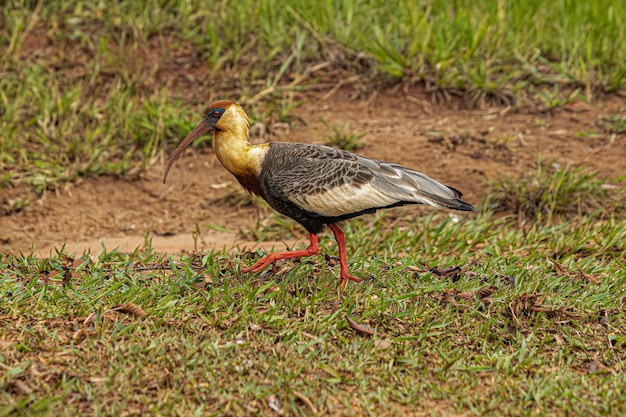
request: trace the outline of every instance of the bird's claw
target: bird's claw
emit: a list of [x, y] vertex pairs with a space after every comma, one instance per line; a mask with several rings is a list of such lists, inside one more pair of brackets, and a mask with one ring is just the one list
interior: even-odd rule
[[272, 258], [272, 254], [263, 257], [254, 264], [241, 270], [245, 273], [251, 272], [256, 273], [261, 271], [271, 264], [273, 264], [272, 272], [275, 272], [275, 264], [276, 260]]
[[267, 267], [271, 264], [273, 264], [272, 272], [276, 273], [276, 262], [280, 260], [299, 258], [309, 256], [316, 254], [319, 250], [317, 236], [311, 233], [311, 245], [305, 250], [282, 252], [276, 252], [266, 255], [249, 267], [242, 269], [243, 273], [252, 272], [259, 272]]
[[341, 281], [339, 287], [341, 289], [343, 289], [346, 284], [349, 280], [356, 282], [361, 282], [362, 280], [356, 277], [347, 274], [341, 276]]

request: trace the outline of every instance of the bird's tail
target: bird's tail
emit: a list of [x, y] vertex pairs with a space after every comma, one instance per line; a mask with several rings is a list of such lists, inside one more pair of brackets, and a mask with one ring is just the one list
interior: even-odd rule
[[445, 208], [458, 210], [465, 211], [473, 211], [474, 207], [472, 205], [461, 200], [462, 193], [456, 189], [448, 186], [443, 185], [438, 183], [440, 185], [447, 188], [456, 195], [452, 198], [446, 197], [448, 198], [437, 195], [431, 194], [429, 196], [436, 204], [433, 205]]
[[443, 184], [423, 174], [408, 168], [401, 167], [404, 175], [405, 173], [405, 181], [412, 183], [411, 190], [414, 198], [416, 202], [439, 207], [464, 211], [473, 211], [473, 206], [461, 200], [462, 193], [456, 189]]

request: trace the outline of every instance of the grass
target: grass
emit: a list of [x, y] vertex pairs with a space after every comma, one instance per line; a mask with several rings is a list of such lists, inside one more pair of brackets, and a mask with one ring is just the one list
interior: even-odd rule
[[365, 132], [349, 134], [349, 128], [350, 122], [347, 120], [342, 130], [336, 123], [332, 128], [331, 127], [326, 120], [321, 119], [321, 121], [325, 127], [332, 130], [332, 134], [326, 137], [324, 142], [326, 145], [335, 147], [339, 149], [350, 151], [355, 151], [363, 147], [363, 145], [357, 142], [366, 134]]
[[[279, 275], [245, 275], [238, 269], [252, 261], [231, 254], [209, 253], [164, 257], [148, 248], [130, 253], [103, 250], [100, 254], [74, 259], [61, 254], [42, 260], [27, 256], [2, 256], [0, 323], [2, 329], [0, 395], [3, 415], [147, 414], [170, 415], [245, 415], [277, 412], [291, 415], [344, 414], [395, 415], [412, 412], [469, 415], [555, 415], [571, 409], [586, 415], [623, 413], [626, 320], [623, 314], [626, 248], [626, 222], [616, 218], [603, 222], [588, 218], [521, 230], [511, 226], [515, 219], [480, 216], [459, 222], [451, 217], [431, 215], [414, 224], [387, 229], [385, 221], [351, 222], [346, 228], [352, 271], [366, 280], [360, 284], [349, 283], [341, 299], [336, 292], [338, 271], [318, 255], [309, 262], [294, 263]], [[375, 330], [371, 337], [349, 327], [346, 317]], [[330, 238], [323, 240], [323, 251], [336, 256]], [[440, 271], [453, 265], [460, 267], [453, 275]]]
[[[594, 173], [588, 172], [582, 167], [561, 166], [555, 162], [537, 161], [537, 171], [521, 179], [506, 178], [503, 182], [493, 184], [493, 188], [488, 205], [498, 211], [509, 213], [516, 213], [520, 221], [524, 222], [549, 224], [582, 216], [604, 218], [609, 218], [615, 215], [622, 216], [626, 210], [624, 190], [618, 186], [614, 186]], [[624, 178], [619, 178], [615, 182], [617, 183]]]
[[612, 115], [604, 115], [601, 122], [604, 129], [611, 133], [618, 134], [622, 134], [626, 133], [626, 116], [618, 114]]
[[301, 101], [293, 95], [306, 90], [354, 85], [359, 92], [369, 94], [379, 85], [391, 82], [423, 85], [435, 101], [461, 95], [470, 106], [490, 103], [530, 105], [549, 110], [579, 99], [589, 100], [601, 93], [625, 91], [626, 52], [618, 40], [625, 38], [625, 0], [579, 1], [526, 1], [495, 0], [460, 4], [448, 0], [410, 1], [403, 9], [382, 0], [321, 2], [294, 0], [279, 5], [276, 0], [201, 3], [196, 0], [96, 3], [79, 0], [40, 2], [12, 0], [0, 6], [0, 186], [7, 189], [25, 187], [41, 193], [81, 176], [112, 175], [131, 176], [141, 171], [189, 129], [199, 117], [190, 110], [216, 98], [230, 97], [247, 105], [255, 121], [295, 123], [290, 111]]
[[[473, 217], [435, 213], [424, 217], [399, 217], [392, 228], [382, 215], [365, 217], [345, 223], [351, 272], [365, 280], [361, 284], [349, 283], [342, 295], [338, 293], [337, 249], [328, 232], [321, 238], [323, 256], [280, 264], [277, 273], [242, 274], [241, 267], [250, 264], [258, 254], [209, 252], [166, 256], [152, 250], [149, 240], [130, 254], [110, 249], [76, 258], [61, 252], [42, 259], [26, 254], [14, 255], [0, 254], [0, 402], [0, 415], [248, 415], [252, 414], [319, 415], [559, 415], [574, 409], [582, 415], [623, 414], [626, 319], [622, 311], [625, 300], [626, 221], [616, 210], [564, 212], [581, 192], [598, 199], [602, 181], [582, 170], [539, 164], [538, 173], [515, 189], [507, 180], [495, 190], [512, 194], [521, 201], [537, 201], [538, 207], [521, 227], [517, 216], [496, 216], [488, 210], [497, 198], [489, 197]], [[250, 234], [286, 236], [294, 225], [289, 220], [252, 230]], [[618, 207], [621, 199], [602, 194], [603, 205]], [[545, 217], [546, 205], [557, 215]]]

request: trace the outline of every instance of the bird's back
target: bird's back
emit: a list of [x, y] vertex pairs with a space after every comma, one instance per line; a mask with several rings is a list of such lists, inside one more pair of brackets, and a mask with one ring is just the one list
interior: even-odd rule
[[329, 147], [311, 144], [295, 143], [271, 143], [264, 158], [259, 179], [262, 197], [275, 209], [301, 223], [311, 232], [317, 232], [327, 224], [384, 208], [408, 204], [423, 204], [460, 210], [472, 210], [472, 206], [460, 200], [461, 193], [418, 172], [400, 165], [374, 160]]

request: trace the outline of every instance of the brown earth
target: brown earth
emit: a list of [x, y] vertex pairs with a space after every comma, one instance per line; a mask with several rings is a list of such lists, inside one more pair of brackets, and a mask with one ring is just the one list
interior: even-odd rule
[[[458, 110], [453, 106], [441, 107], [431, 105], [424, 95], [416, 93], [412, 96], [397, 93], [390, 95], [379, 94], [366, 103], [347, 100], [347, 93], [339, 91], [330, 98], [310, 94], [295, 114], [307, 122], [306, 127], [300, 124], [290, 129], [276, 129], [263, 140], [323, 143], [333, 133], [319, 119], [343, 128], [346, 121], [350, 121], [350, 133], [367, 133], [361, 140], [364, 146], [358, 153], [373, 158], [397, 162], [416, 169], [464, 192], [464, 200], [478, 204], [487, 192], [486, 182], [510, 176], [516, 178], [535, 170], [537, 159], [556, 160], [560, 164], [583, 165], [610, 179], [626, 174], [626, 135], [615, 135], [602, 127], [601, 116], [626, 112], [626, 100], [614, 96], [593, 104], [580, 102], [551, 112], [513, 112], [506, 108], [479, 110]], [[109, 249], [131, 250], [143, 244], [146, 237], [151, 238], [153, 247], [158, 251], [175, 252], [205, 248], [252, 248], [256, 243], [242, 238], [238, 230], [247, 228], [267, 216], [269, 210], [260, 204], [251, 204], [234, 179], [219, 163], [209, 146], [187, 151], [174, 166], [165, 185], [161, 182], [164, 160], [158, 162], [136, 180], [127, 180], [111, 177], [81, 180], [53, 193], [48, 192], [20, 212], [0, 217], [1, 250], [5, 252], [31, 251], [44, 256], [65, 244], [70, 253], [99, 252], [103, 244]], [[0, 191], [0, 202], [16, 197], [7, 191]], [[264, 246], [283, 246], [282, 242], [267, 242]], [[193, 239], [197, 224], [201, 233], [199, 239]], [[227, 230], [218, 231], [208, 225], [218, 226]], [[251, 140], [257, 143], [262, 140], [258, 135]]]

